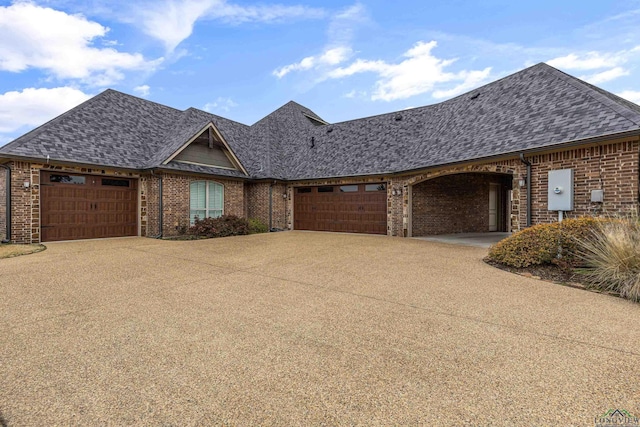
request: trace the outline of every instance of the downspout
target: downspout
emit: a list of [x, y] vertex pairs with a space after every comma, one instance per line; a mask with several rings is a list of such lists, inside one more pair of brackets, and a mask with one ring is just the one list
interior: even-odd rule
[[5, 185], [6, 197], [6, 234], [5, 239], [0, 242], [2, 243], [11, 243], [11, 219], [12, 221], [11, 214], [11, 168], [6, 165], [0, 165], [1, 167], [6, 169], [6, 181]]
[[153, 238], [160, 239], [163, 237], [163, 179], [162, 175], [156, 175], [152, 169], [151, 174], [158, 177], [158, 189], [159, 199], [158, 203], [159, 215], [159, 234]]
[[272, 217], [273, 201], [272, 197], [273, 193], [273, 187], [274, 183], [272, 182], [269, 187], [269, 232], [273, 231], [272, 224]]
[[532, 191], [531, 182], [531, 162], [530, 162], [524, 158], [524, 153], [520, 153], [520, 159], [522, 163], [526, 165], [527, 169], [526, 183], [527, 189], [527, 195], [526, 218], [526, 226], [529, 227], [531, 226], [532, 214], [532, 204], [531, 195]]

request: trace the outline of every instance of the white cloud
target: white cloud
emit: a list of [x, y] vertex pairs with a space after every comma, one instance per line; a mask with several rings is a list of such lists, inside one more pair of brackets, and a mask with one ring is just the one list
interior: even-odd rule
[[310, 56], [303, 59], [299, 62], [281, 67], [273, 71], [273, 75], [279, 78], [281, 78], [293, 71], [302, 71], [323, 66], [332, 66], [343, 62], [351, 56], [352, 52], [350, 48], [346, 47], [337, 47], [328, 49], [318, 56]]
[[359, 91], [354, 89], [348, 92], [343, 95], [344, 98], [352, 99], [357, 98], [363, 98], [363, 99], [368, 97], [368, 93], [365, 91]]
[[568, 69], [569, 70], [591, 70], [605, 68], [609, 68], [625, 62], [624, 53], [610, 53], [588, 52], [581, 56], [574, 53], [565, 56], [559, 57], [546, 61], [548, 65], [558, 68]]
[[150, 70], [157, 66], [162, 59], [149, 62], [141, 54], [121, 52], [110, 47], [96, 48], [91, 44], [97, 39], [104, 37], [109, 29], [80, 15], [72, 15], [46, 7], [41, 7], [29, 2], [17, 2], [10, 6], [0, 8], [0, 71], [21, 72], [31, 68], [40, 68], [60, 79], [76, 79], [84, 83], [99, 86], [106, 86], [124, 78], [123, 72], [129, 70]]
[[586, 76], [581, 76], [580, 78], [592, 84], [599, 84], [607, 82], [618, 78], [624, 76], [631, 74], [629, 71], [621, 67], [616, 67], [611, 69], [601, 72]]
[[239, 5], [229, 3], [225, 0], [165, 0], [160, 2], [148, 3], [136, 3], [136, 8], [134, 14], [139, 15], [143, 31], [147, 34], [163, 42], [168, 52], [172, 52], [178, 45], [192, 34], [194, 25], [198, 20], [215, 19], [234, 24], [251, 22], [274, 23], [292, 19], [315, 19], [323, 17], [326, 13], [321, 9], [297, 5], [288, 6], [276, 4], [272, 5]]
[[251, 22], [265, 22], [269, 23], [276, 22], [281, 22], [290, 19], [314, 19], [321, 18], [325, 16], [324, 10], [300, 5], [287, 6], [278, 4], [270, 5], [245, 6], [230, 4], [225, 1], [214, 1], [214, 6], [208, 14], [209, 17], [221, 19], [228, 22], [237, 24]]
[[636, 46], [626, 50], [621, 50], [614, 52], [607, 52], [591, 51], [580, 54], [573, 53], [546, 61], [548, 65], [567, 70], [592, 71], [592, 74], [580, 76], [580, 78], [594, 84], [599, 84], [611, 81], [624, 76], [630, 75], [630, 71], [622, 66], [624, 64], [635, 59], [640, 51], [640, 46]]
[[90, 96], [77, 89], [69, 87], [48, 88], [27, 88], [20, 91], [11, 91], [0, 95], [0, 132], [5, 133], [13, 132], [25, 126], [35, 126], [40, 125], [87, 100]]
[[457, 73], [449, 72], [444, 69], [454, 63], [456, 59], [440, 59], [433, 55], [432, 51], [437, 45], [436, 41], [422, 42], [417, 43], [403, 55], [406, 59], [398, 63], [390, 63], [380, 60], [367, 60], [359, 59], [348, 66], [336, 68], [329, 72], [327, 77], [336, 79], [350, 76], [361, 73], [370, 72], [379, 75], [371, 99], [389, 101], [408, 98], [413, 96], [431, 91], [439, 84], [451, 82], [460, 82], [456, 87], [446, 90], [438, 90], [433, 93], [435, 97], [440, 98], [451, 96], [472, 88], [487, 80], [492, 68], [486, 68], [482, 70], [464, 70]]
[[484, 83], [489, 79], [492, 68], [488, 67], [482, 70], [468, 71], [463, 71], [457, 74], [458, 78], [464, 80], [459, 85], [447, 90], [437, 90], [433, 92], [433, 98], [449, 98], [460, 94], [479, 86]]
[[133, 89], [135, 93], [137, 93], [139, 96], [144, 97], [148, 96], [150, 93], [150, 86], [146, 85], [140, 85], [142, 86], [138, 86]]
[[278, 78], [282, 78], [293, 71], [305, 71], [313, 69], [325, 70], [329, 67], [341, 64], [353, 56], [353, 50], [350, 45], [356, 27], [367, 20], [367, 13], [364, 7], [360, 4], [356, 4], [339, 12], [332, 17], [328, 30], [328, 42], [320, 54], [304, 57], [301, 61], [280, 67], [271, 73]]
[[630, 101], [640, 105], [640, 91], [627, 90], [619, 93], [617, 95]]
[[239, 105], [230, 98], [219, 97], [213, 102], [206, 103], [203, 107], [203, 111], [204, 110], [211, 113], [220, 112], [220, 111], [225, 112], [229, 112], [233, 108]]

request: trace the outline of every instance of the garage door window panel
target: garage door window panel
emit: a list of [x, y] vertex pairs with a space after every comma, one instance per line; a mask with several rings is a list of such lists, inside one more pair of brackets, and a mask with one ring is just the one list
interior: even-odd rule
[[210, 217], [217, 217], [222, 216], [224, 203], [224, 186], [214, 181], [195, 181], [190, 184], [190, 221], [193, 225], [196, 217], [202, 219]]
[[83, 176], [66, 175], [58, 174], [51, 174], [48, 181], [54, 183], [66, 184], [85, 185], [85, 177]]

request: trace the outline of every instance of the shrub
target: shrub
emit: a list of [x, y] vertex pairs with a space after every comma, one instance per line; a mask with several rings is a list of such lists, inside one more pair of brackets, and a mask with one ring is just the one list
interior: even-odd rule
[[566, 269], [570, 269], [580, 264], [581, 259], [578, 255], [579, 249], [579, 242], [584, 240], [592, 234], [592, 230], [597, 229], [599, 224], [606, 220], [590, 217], [581, 217], [574, 219], [567, 219], [560, 223], [542, 224], [530, 227], [514, 234], [491, 247], [488, 258], [491, 260], [509, 266], [519, 268], [545, 264], [555, 264]]
[[189, 228], [189, 233], [198, 237], [206, 237], [210, 238], [231, 236], [238, 235], [246, 235], [249, 231], [249, 225], [247, 220], [233, 215], [224, 215], [220, 217], [200, 219], [196, 217], [194, 225]]
[[253, 234], [264, 233], [269, 232], [268, 227], [265, 223], [258, 219], [254, 218], [251, 218], [248, 220], [249, 234]]
[[595, 230], [589, 238], [580, 240], [580, 256], [588, 267], [581, 271], [584, 275], [586, 283], [589, 287], [604, 291], [614, 292], [625, 298], [638, 302], [640, 298], [640, 225], [637, 218], [628, 218], [603, 223]]

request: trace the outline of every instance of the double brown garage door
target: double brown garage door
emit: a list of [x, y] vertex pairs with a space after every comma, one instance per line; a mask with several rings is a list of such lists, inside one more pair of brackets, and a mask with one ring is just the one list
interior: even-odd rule
[[294, 228], [300, 230], [311, 230], [379, 234], [387, 234], [387, 215], [386, 202], [387, 198], [386, 183], [374, 184], [343, 185], [311, 187], [300, 187], [295, 189], [294, 202]]
[[41, 238], [43, 242], [50, 241], [129, 236], [137, 235], [137, 218], [138, 194], [135, 180], [122, 178], [49, 172], [43, 172], [41, 176]]

